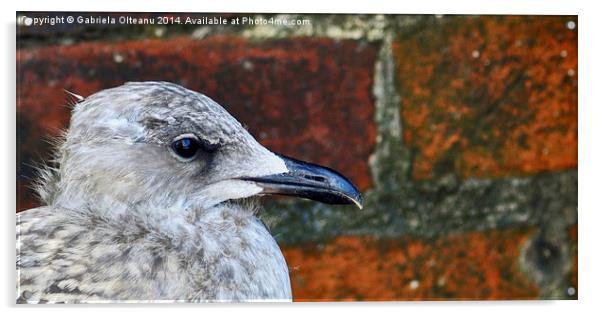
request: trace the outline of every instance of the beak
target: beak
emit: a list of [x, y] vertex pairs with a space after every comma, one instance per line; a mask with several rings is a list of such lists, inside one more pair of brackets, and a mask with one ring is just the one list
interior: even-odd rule
[[257, 177], [244, 177], [240, 180], [251, 181], [263, 189], [262, 194], [272, 194], [294, 196], [305, 198], [329, 204], [355, 204], [359, 209], [363, 208], [363, 199], [360, 193], [354, 185], [341, 174], [329, 168], [278, 155], [284, 162], [289, 172]]

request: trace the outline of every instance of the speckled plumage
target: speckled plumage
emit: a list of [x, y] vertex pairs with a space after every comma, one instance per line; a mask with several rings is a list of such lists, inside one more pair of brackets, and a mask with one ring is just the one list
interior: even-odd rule
[[[251, 182], [239, 180], [241, 176], [257, 177], [286, 172], [287, 168], [280, 158], [263, 147], [231, 116], [220, 105], [203, 95], [163, 81], [129, 84], [99, 92], [77, 103], [73, 111], [70, 126], [57, 150], [54, 166], [42, 170], [38, 191], [44, 206], [17, 214], [17, 301], [30, 303], [51, 302], [180, 301], [191, 302], [208, 301], [291, 300], [291, 291], [287, 265], [276, 242], [256, 215], [257, 209], [245, 199], [262, 193], [261, 188]], [[173, 138], [184, 133], [194, 133], [205, 142], [221, 148], [214, 154], [205, 154], [191, 164], [180, 161], [167, 149]]]
[[21, 254], [18, 266], [19, 302], [100, 302], [123, 301], [149, 302], [170, 301], [178, 302], [260, 300], [290, 300], [291, 294], [288, 270], [277, 244], [262, 224], [254, 215], [237, 205], [224, 205], [204, 211], [194, 224], [182, 218], [177, 230], [168, 233], [163, 226], [174, 218], [157, 218], [141, 224], [132, 216], [123, 216], [120, 222], [103, 218], [71, 211], [44, 207], [30, 210], [19, 216]]

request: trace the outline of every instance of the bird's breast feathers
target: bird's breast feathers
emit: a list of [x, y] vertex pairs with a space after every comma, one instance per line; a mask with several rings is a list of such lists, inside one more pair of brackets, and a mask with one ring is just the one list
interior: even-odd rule
[[145, 223], [135, 222], [124, 217], [120, 223], [83, 215], [68, 210], [45, 207], [26, 211], [18, 215], [17, 237], [18, 301], [23, 303], [56, 302], [119, 302], [128, 301], [145, 302], [254, 301], [291, 301], [290, 282], [286, 263], [277, 244], [261, 222], [251, 214], [234, 206], [222, 206], [203, 213], [193, 225], [173, 220], [167, 225], [165, 219], [150, 219]]

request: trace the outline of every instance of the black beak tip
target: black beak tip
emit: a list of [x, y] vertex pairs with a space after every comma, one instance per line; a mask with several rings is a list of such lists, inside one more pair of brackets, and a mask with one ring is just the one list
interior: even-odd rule
[[364, 200], [362, 195], [358, 192], [358, 194], [355, 200], [354, 201], [357, 206], [359, 209], [363, 209], [364, 205]]
[[364, 205], [364, 201], [362, 196], [358, 191], [358, 194], [354, 197], [350, 198], [351, 202], [356, 205], [359, 209], [363, 209]]
[[313, 200], [329, 204], [354, 204], [361, 210], [365, 204], [361, 194], [351, 181], [333, 169], [279, 155], [285, 162], [288, 172], [280, 174], [271, 175], [260, 177], [245, 178], [243, 179], [253, 181], [263, 188], [264, 194], [276, 194], [296, 196]]
[[334, 179], [336, 184], [339, 192], [343, 195], [343, 199], [336, 204], [352, 204], [356, 205], [359, 209], [363, 209], [364, 204], [364, 200], [360, 192], [352, 183], [352, 182], [343, 176], [337, 173], [337, 175], [330, 179]]

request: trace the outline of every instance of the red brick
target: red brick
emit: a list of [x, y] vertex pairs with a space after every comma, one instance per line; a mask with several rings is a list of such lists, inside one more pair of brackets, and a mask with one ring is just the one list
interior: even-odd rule
[[577, 168], [577, 31], [566, 28], [569, 21], [577, 22], [577, 17], [548, 16], [530, 17], [522, 16], [486, 17], [457, 17], [441, 20], [415, 33], [399, 39], [394, 46], [398, 70], [400, 92], [402, 96], [402, 115], [404, 123], [404, 140], [415, 152], [412, 175], [418, 179], [432, 178], [447, 172], [453, 172], [463, 177], [498, 177]]
[[293, 247], [288, 247], [283, 249], [290, 270], [294, 301], [388, 300], [491, 299], [537, 299], [538, 289], [519, 271], [518, 262], [520, 248], [530, 235], [530, 231], [520, 230], [496, 230], [485, 232], [476, 232], [447, 236], [434, 240], [425, 240], [408, 237], [402, 237], [398, 239], [378, 241], [370, 237], [340, 237], [319, 248], [315, 244]]
[[67, 125], [69, 110], [61, 106], [65, 99], [63, 88], [85, 96], [102, 89], [122, 84], [127, 81], [162, 80], [175, 82], [194, 90], [203, 92], [223, 105], [251, 130], [260, 142], [276, 152], [332, 167], [347, 175], [364, 191], [371, 185], [367, 162], [375, 144], [374, 107], [371, 91], [376, 50], [374, 46], [351, 41], [302, 38], [261, 42], [251, 42], [238, 37], [214, 36], [200, 41], [184, 37], [162, 40], [144, 40], [114, 43], [95, 42], [66, 46], [55, 46], [33, 49], [24, 49], [17, 52], [17, 87], [18, 91], [17, 112], [20, 119], [21, 155], [19, 162], [30, 162], [35, 152], [47, 150], [39, 138]]

